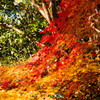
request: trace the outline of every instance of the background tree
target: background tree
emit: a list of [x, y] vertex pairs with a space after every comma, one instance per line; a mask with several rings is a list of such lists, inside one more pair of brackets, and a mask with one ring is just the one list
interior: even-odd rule
[[43, 30], [47, 25], [47, 23], [46, 21], [41, 15], [36, 8], [37, 7], [33, 7], [31, 3], [27, 1], [26, 3], [25, 1], [19, 2], [19, 3], [13, 0], [1, 0], [0, 5], [0, 59], [2, 62], [3, 63], [12, 63], [9, 61], [18, 61], [19, 58], [24, 59], [28, 58], [28, 57], [39, 49], [37, 46], [38, 40], [39, 42], [43, 35], [38, 33]]

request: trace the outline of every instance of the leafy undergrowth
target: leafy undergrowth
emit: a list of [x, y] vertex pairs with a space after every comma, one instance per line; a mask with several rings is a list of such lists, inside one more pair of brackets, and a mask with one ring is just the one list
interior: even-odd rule
[[[63, 0], [60, 4], [61, 10], [61, 12], [59, 12], [59, 18], [51, 22], [50, 26], [43, 31], [44, 36], [43, 37], [39, 46], [42, 46], [42, 44], [46, 44], [45, 46], [36, 53], [35, 53], [33, 57], [27, 60], [28, 61], [23, 63], [25, 64], [20, 64], [15, 66], [9, 67], [4, 67], [4, 66], [0, 68], [0, 100], [94, 100], [99, 99], [100, 93], [100, 70], [99, 66], [95, 60], [95, 54], [94, 49], [95, 49], [94, 45], [94, 41], [90, 41], [89, 39], [85, 42], [84, 38], [92, 37], [93, 36], [93, 32], [94, 30], [89, 27], [88, 17], [93, 13], [95, 13], [94, 9], [99, 2], [99, 0], [92, 1], [90, 0]], [[47, 30], [50, 34], [45, 34], [46, 32]], [[90, 4], [91, 1], [91, 6]]]

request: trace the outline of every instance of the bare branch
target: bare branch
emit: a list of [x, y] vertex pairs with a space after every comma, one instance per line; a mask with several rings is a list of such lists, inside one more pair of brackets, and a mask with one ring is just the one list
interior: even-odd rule
[[36, 5], [35, 0], [31, 0], [32, 5], [36, 7], [36, 9], [37, 7], [39, 11], [47, 21], [50, 25], [50, 20], [49, 15], [45, 6], [43, 2], [42, 5], [42, 7], [40, 7], [37, 3]]
[[46, 18], [50, 24], [50, 19], [49, 14], [46, 8], [44, 3], [42, 3], [43, 11], [44, 9], [44, 13], [46, 17]]
[[53, 6], [52, 1], [50, 1], [50, 5], [49, 6], [51, 9], [51, 15], [50, 13], [51, 16], [52, 21], [54, 18], [53, 17], [52, 6], [52, 4]]
[[100, 30], [96, 28], [94, 28], [96, 32], [100, 33]]
[[15, 31], [21, 33], [22, 33], [24, 32], [15, 27], [6, 23], [2, 23], [1, 21], [0, 26], [2, 26], [7, 27], [14, 30]]

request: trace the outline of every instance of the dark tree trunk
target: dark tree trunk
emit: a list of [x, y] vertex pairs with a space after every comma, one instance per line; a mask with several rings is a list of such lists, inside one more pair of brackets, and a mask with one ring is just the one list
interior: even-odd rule
[[58, 12], [57, 8], [62, 0], [51, 0], [52, 2], [52, 10], [53, 18], [59, 18], [58, 13]]

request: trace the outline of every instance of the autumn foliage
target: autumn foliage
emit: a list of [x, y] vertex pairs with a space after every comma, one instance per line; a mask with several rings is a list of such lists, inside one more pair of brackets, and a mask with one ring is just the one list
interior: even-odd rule
[[[96, 7], [96, 5], [100, 3], [100, 0], [62, 0], [59, 6], [60, 9], [59, 14], [59, 18], [52, 21], [51, 22], [49, 27], [45, 28], [43, 32], [39, 32], [45, 34], [42, 39], [40, 43], [38, 45], [43, 48], [41, 48], [37, 53], [35, 53], [33, 57], [28, 59], [27, 62], [14, 66], [10, 67], [1, 67], [0, 70], [0, 100], [96, 100], [100, 95], [100, 67], [95, 60], [96, 56], [94, 49], [95, 49], [95, 41], [92, 39], [94, 30], [90, 27], [89, 16], [96, 13], [95, 11]], [[100, 16], [97, 13], [96, 16]]]

